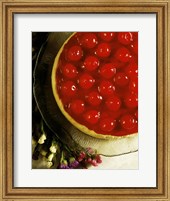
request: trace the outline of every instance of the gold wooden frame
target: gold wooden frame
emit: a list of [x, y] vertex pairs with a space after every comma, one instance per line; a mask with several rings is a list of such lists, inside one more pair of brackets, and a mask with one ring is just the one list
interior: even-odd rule
[[[103, 0], [98, 2], [97, 0], [71, 0], [29, 0], [0, 0], [1, 17], [0, 36], [1, 45], [0, 46], [0, 104], [0, 175], [0, 200], [8, 200], [12, 201], [17, 200], [23, 200], [27, 201], [33, 199], [40, 201], [43, 200], [124, 200], [170, 200], [170, 191], [167, 186], [170, 186], [170, 143], [168, 140], [168, 128], [170, 128], [169, 114], [170, 92], [169, 88], [170, 80], [169, 74], [170, 68], [169, 64], [170, 58], [168, 54], [170, 54], [169, 47], [169, 39], [168, 35], [170, 26], [168, 20], [170, 13], [170, 2], [166, 0]], [[157, 188], [71, 188], [15, 188], [13, 185], [13, 133], [13, 89], [12, 85], [13, 81], [13, 54], [11, 50], [13, 50], [13, 18], [15, 14], [20, 13], [73, 13], [126, 13], [156, 13], [157, 17], [157, 102], [157, 158]]]

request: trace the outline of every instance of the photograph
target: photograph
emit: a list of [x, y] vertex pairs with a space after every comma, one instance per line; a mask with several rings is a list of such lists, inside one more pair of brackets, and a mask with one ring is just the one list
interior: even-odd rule
[[106, 1], [88, 0], [34, 0], [0, 0], [0, 7], [0, 103], [0, 200], [4, 201], [59, 201], [91, 201], [95, 200], [106, 201], [135, 201], [170, 201], [170, 143], [169, 139], [170, 119], [170, 88], [170, 62], [170, 42], [169, 38], [170, 28], [170, 0], [110, 0]]
[[[33, 88], [32, 127], [33, 151], [32, 155], [33, 157], [32, 168], [39, 168], [76, 169], [87, 169], [93, 167], [101, 169], [138, 169], [138, 153], [138, 147], [138, 32], [53, 32], [49, 33], [41, 32], [33, 32], [32, 35]], [[115, 159], [117, 162], [116, 166], [114, 163]]]

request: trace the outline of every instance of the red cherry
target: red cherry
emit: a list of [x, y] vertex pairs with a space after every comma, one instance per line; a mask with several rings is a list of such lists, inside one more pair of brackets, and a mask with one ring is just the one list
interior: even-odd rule
[[111, 132], [113, 129], [114, 131], [114, 129], [116, 125], [116, 121], [113, 119], [109, 117], [101, 120], [100, 119], [100, 124], [99, 125], [101, 130], [105, 132]]
[[138, 32], [132, 32], [133, 34], [133, 38], [134, 40], [138, 40]]
[[102, 58], [105, 58], [110, 56], [111, 50], [110, 44], [106, 43], [101, 43], [99, 44], [98, 45], [98, 46], [96, 50], [97, 57], [98, 56]]
[[87, 98], [87, 102], [91, 105], [93, 106], [97, 106], [100, 105], [101, 101], [102, 103], [102, 98], [98, 92], [97, 91], [93, 91], [89, 93], [86, 98]]
[[136, 78], [132, 80], [131, 80], [129, 84], [129, 89], [131, 93], [135, 93], [138, 94], [138, 79]]
[[132, 94], [128, 95], [125, 99], [125, 105], [130, 108], [134, 108], [138, 106], [138, 96], [135, 94]]
[[74, 100], [73, 100], [70, 105], [71, 110], [74, 114], [78, 115], [84, 112], [85, 106], [84, 107], [84, 102], [82, 100], [78, 99]]
[[135, 41], [135, 42], [131, 44], [131, 47], [134, 53], [137, 54], [138, 54], [138, 41]]
[[134, 116], [130, 115], [131, 114], [127, 114], [121, 117], [123, 118], [120, 119], [120, 123], [122, 127], [123, 128], [127, 130], [131, 130], [131, 129], [135, 128], [136, 124], [136, 120], [135, 120]]
[[119, 61], [124, 62], [129, 62], [131, 58], [130, 51], [126, 48], [124, 47], [122, 47], [118, 49], [115, 55], [115, 56]]
[[121, 105], [121, 99], [117, 96], [111, 96], [113, 97], [109, 97], [106, 101], [106, 103], [105, 103], [108, 109], [112, 111], [118, 111], [120, 109]]
[[99, 59], [95, 56], [90, 56], [86, 57], [86, 58], [84, 62], [85, 69], [89, 71], [92, 71], [98, 68], [99, 64]]
[[100, 114], [99, 113], [99, 112], [95, 110], [91, 110], [89, 111], [88, 111], [83, 115], [86, 122], [92, 125], [97, 123], [99, 119]]
[[136, 78], [138, 75], [138, 65], [134, 62], [133, 62], [129, 64], [125, 70], [125, 71], [129, 78], [130, 77], [132, 79]]
[[74, 96], [76, 93], [77, 88], [74, 82], [70, 81], [66, 81], [62, 83], [61, 88], [61, 92], [63, 96]]
[[97, 44], [98, 43], [96, 35], [93, 33], [85, 33], [82, 37], [80, 41], [80, 43], [86, 48], [90, 48], [88, 49], [94, 48]]
[[100, 72], [101, 76], [107, 79], [109, 79], [113, 77], [115, 75], [116, 71], [116, 65], [113, 63], [108, 63], [104, 64], [100, 69]]
[[118, 41], [123, 44], [126, 45], [130, 44], [133, 40], [133, 33], [129, 32], [121, 32], [119, 33], [118, 34]]
[[70, 47], [67, 53], [67, 56], [70, 61], [78, 61], [82, 58], [83, 54], [83, 52], [80, 46], [76, 45], [71, 47]]
[[129, 79], [125, 73], [120, 72], [116, 74], [114, 80], [117, 85], [122, 87], [127, 85], [129, 81]]
[[136, 118], [137, 120], [138, 118], [138, 110], [136, 110], [134, 114]]
[[98, 89], [101, 94], [101, 95], [106, 96], [112, 95], [114, 93], [115, 89], [115, 88], [111, 82], [106, 80], [105, 80], [101, 81], [101, 82], [98, 88]]
[[76, 77], [78, 72], [77, 71], [76, 67], [73, 65], [69, 63], [68, 63], [63, 67], [62, 72], [64, 75], [66, 77], [71, 79]]
[[93, 85], [95, 81], [93, 77], [87, 73], [85, 73], [81, 75], [78, 80], [78, 84], [79, 84], [81, 88], [86, 89], [90, 89]]
[[114, 38], [115, 33], [113, 32], [101, 32], [100, 31], [99, 36], [102, 40], [109, 42], [110, 41]]

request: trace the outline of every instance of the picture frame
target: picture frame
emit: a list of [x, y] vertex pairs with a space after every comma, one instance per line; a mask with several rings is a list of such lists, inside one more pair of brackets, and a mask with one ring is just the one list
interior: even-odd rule
[[[136, 1], [130, 0], [124, 0], [115, 1], [111, 0], [105, 1], [88, 0], [82, 1], [53, 0], [35, 1], [19, 0], [15, 1], [1, 0], [0, 4], [1, 12], [1, 43], [0, 50], [1, 54], [0, 61], [0, 88], [0, 105], [1, 109], [0, 126], [0, 170], [0, 200], [7, 200], [60, 200], [124, 200], [170, 200], [170, 192], [168, 188], [170, 184], [170, 148], [170, 144], [168, 140], [168, 134], [170, 122], [169, 119], [169, 107], [170, 97], [169, 88], [170, 84], [169, 77], [169, 72], [170, 68], [169, 63], [169, 39], [168, 35], [169, 31], [169, 1], [164, 0], [160, 1], [154, 0], [147, 1], [143, 0]], [[157, 17], [157, 161], [156, 165], [157, 173], [157, 186], [148, 188], [143, 187], [127, 188], [109, 188], [111, 187], [103, 188], [61, 188], [34, 188], [14, 187], [14, 173], [13, 168], [14, 162], [13, 158], [14, 142], [14, 115], [13, 96], [14, 92], [13, 85], [13, 77], [14, 71], [13, 67], [14, 63], [14, 38], [13, 34], [14, 26], [14, 14], [33, 14], [37, 13], [41, 14], [54, 13], [106, 13], [155, 13]]]

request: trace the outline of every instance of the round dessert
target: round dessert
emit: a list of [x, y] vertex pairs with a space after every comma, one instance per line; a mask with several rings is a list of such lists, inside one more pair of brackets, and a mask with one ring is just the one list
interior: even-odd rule
[[94, 137], [106, 139], [109, 138], [126, 137], [133, 134], [137, 135], [138, 129], [138, 32], [78, 32], [71, 35], [65, 42], [56, 56], [52, 72], [52, 88], [55, 99], [62, 113], [71, 123], [73, 125], [83, 132]]

